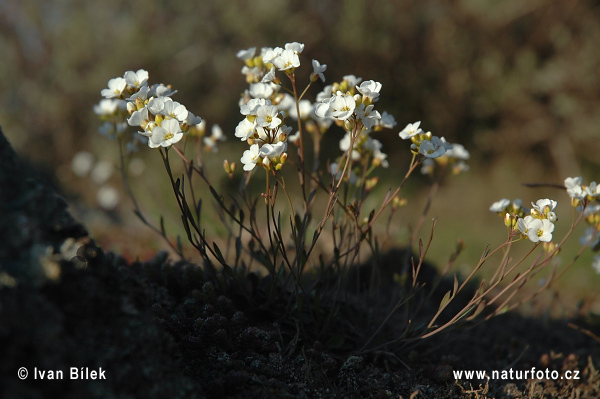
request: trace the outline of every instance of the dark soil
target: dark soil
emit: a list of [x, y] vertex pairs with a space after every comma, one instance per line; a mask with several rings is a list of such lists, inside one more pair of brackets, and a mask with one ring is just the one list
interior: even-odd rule
[[[401, 398], [600, 398], [600, 377], [595, 368], [599, 359], [598, 326], [585, 319], [557, 320], [524, 317], [511, 312], [470, 328], [457, 329], [438, 339], [361, 352], [361, 340], [374, 328], [363, 321], [380, 317], [363, 294], [349, 291], [335, 312], [334, 324], [328, 329], [318, 328], [321, 324], [287, 309], [292, 293], [272, 286], [270, 281], [252, 274], [238, 279], [209, 267], [169, 261], [164, 253], [149, 262], [130, 264], [116, 254], [102, 252], [86, 235], [85, 230], [68, 215], [65, 204], [45, 182], [23, 170], [0, 131], [0, 213], [0, 320], [0, 398]], [[578, 371], [579, 380], [557, 379], [497, 380], [455, 379], [453, 371], [464, 370], [531, 370], [533, 366], [537, 370]], [[106, 379], [71, 380], [71, 368], [104, 371]], [[39, 371], [63, 371], [63, 379], [41, 379]], [[394, 320], [383, 335], [387, 340], [395, 338]], [[22, 366], [30, 373], [23, 381], [17, 375]], [[84, 242], [84, 246], [74, 255], [68, 249]], [[435, 300], [424, 306], [424, 310], [435, 309]], [[380, 295], [393, 295], [384, 289]]]

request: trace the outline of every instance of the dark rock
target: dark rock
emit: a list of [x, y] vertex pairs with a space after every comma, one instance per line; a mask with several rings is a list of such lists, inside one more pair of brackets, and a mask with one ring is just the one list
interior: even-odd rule
[[18, 158], [0, 129], [0, 215], [0, 243], [0, 285], [16, 284], [40, 285], [50, 280], [57, 280], [61, 273], [61, 260], [70, 260], [76, 257], [76, 250], [86, 242], [87, 233], [83, 226], [76, 222], [67, 211], [67, 203], [53, 189], [50, 184], [34, 174], [30, 167]]

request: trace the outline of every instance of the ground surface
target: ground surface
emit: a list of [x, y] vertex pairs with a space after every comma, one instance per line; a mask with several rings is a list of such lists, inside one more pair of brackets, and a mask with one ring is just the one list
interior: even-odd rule
[[[43, 181], [25, 171], [0, 133], [0, 152], [3, 160], [0, 169], [0, 210], [4, 216], [0, 221], [0, 316], [0, 398], [141, 398], [539, 398], [600, 398], [600, 377], [594, 366], [600, 363], [599, 345], [592, 335], [599, 330], [592, 320], [559, 320], [524, 318], [512, 312], [467, 330], [454, 332], [441, 340], [406, 346], [396, 353], [374, 352], [359, 354], [352, 338], [361, 334], [342, 322], [334, 326], [347, 335], [344, 343], [322, 340], [310, 332], [310, 322], [299, 323], [284, 312], [286, 291], [279, 292], [277, 302], [265, 302], [266, 282], [253, 275], [235, 284], [220, 274], [185, 262], [172, 263], [162, 253], [147, 263], [128, 263], [117, 254], [105, 253], [87, 238], [85, 230], [65, 212], [66, 206]], [[529, 370], [534, 366], [537, 370], [578, 371], [580, 380], [496, 380], [454, 379], [453, 370]], [[106, 380], [70, 380], [70, 367], [104, 371]], [[338, 313], [349, 316], [367, 311], [368, 307], [355, 307], [351, 299]], [[41, 379], [40, 371], [63, 371], [63, 379]], [[17, 373], [22, 366], [29, 371], [28, 379], [20, 380]], [[241, 288], [251, 295], [239, 295]]]

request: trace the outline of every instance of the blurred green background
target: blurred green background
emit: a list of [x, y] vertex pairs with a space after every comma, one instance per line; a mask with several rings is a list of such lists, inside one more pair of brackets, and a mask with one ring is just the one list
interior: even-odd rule
[[[572, 215], [566, 194], [551, 188], [526, 188], [521, 183], [562, 183], [565, 177], [582, 175], [585, 182], [600, 179], [600, 9], [599, 1], [481, 0], [360, 1], [308, 0], [148, 1], [0, 0], [0, 125], [18, 153], [47, 173], [69, 201], [75, 214], [104, 248], [118, 251], [130, 259], [150, 257], [165, 245], [134, 218], [117, 171], [118, 155], [116, 144], [97, 133], [99, 122], [92, 111], [109, 79], [140, 68], [149, 70], [151, 83], [171, 83], [179, 92], [174, 98], [210, 124], [219, 124], [230, 139], [216, 155], [206, 155], [219, 178], [223, 157], [235, 161], [246, 147], [232, 136], [240, 117], [237, 101], [246, 86], [236, 51], [250, 47], [279, 46], [295, 40], [306, 44], [301, 60], [308, 76], [312, 57], [329, 66], [326, 75], [328, 84], [350, 74], [382, 82], [383, 90], [377, 109], [393, 113], [399, 125], [393, 130], [375, 134], [389, 155], [390, 169], [379, 171], [383, 190], [402, 177], [409, 160], [408, 147], [396, 135], [407, 123], [421, 120], [424, 128], [453, 142], [462, 142], [471, 153], [470, 172], [445, 181], [428, 215], [440, 218], [430, 257], [436, 264], [444, 264], [459, 237], [468, 247], [455, 266], [462, 272], [469, 270], [487, 245], [497, 246], [505, 237], [503, 222], [487, 208], [499, 198], [522, 198], [526, 204], [548, 196], [559, 201], [559, 232], [567, 230]], [[132, 184], [141, 201], [153, 216], [172, 213], [170, 228], [176, 228], [177, 218], [158, 155], [146, 149], [136, 154], [137, 164]], [[562, 298], [577, 297], [595, 305], [595, 287], [600, 280], [590, 268], [591, 256], [588, 252], [555, 290]], [[405, 191], [409, 206], [399, 214], [395, 245], [402, 245], [415, 214], [422, 210], [429, 181], [419, 176]], [[87, 150], [101, 166], [94, 176], [76, 176], [71, 168], [74, 155]], [[113, 210], [101, 209], [97, 200], [99, 189], [109, 186], [118, 192], [121, 200]], [[571, 246], [560, 255], [564, 264], [577, 251], [579, 228]], [[564, 305], [558, 312], [570, 310], [573, 305]]]

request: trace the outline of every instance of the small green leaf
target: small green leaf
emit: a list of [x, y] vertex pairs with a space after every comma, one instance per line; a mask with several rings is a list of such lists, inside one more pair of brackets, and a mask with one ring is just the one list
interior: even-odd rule
[[482, 300], [477, 306], [477, 307], [472, 315], [469, 316], [465, 319], [468, 321], [472, 320], [476, 317], [485, 309], [486, 305], [486, 304], [485, 300]]
[[505, 313], [509, 310], [509, 306], [507, 305], [505, 305], [505, 306], [497, 310], [495, 314], [498, 315], [504, 314]]
[[217, 259], [220, 263], [224, 264], [226, 263], [224, 258], [218, 246], [213, 241], [213, 249], [217, 258]]
[[439, 310], [438, 308], [438, 313], [439, 313], [448, 305], [452, 298], [451, 295], [452, 291], [448, 291], [444, 296], [440, 303]]

